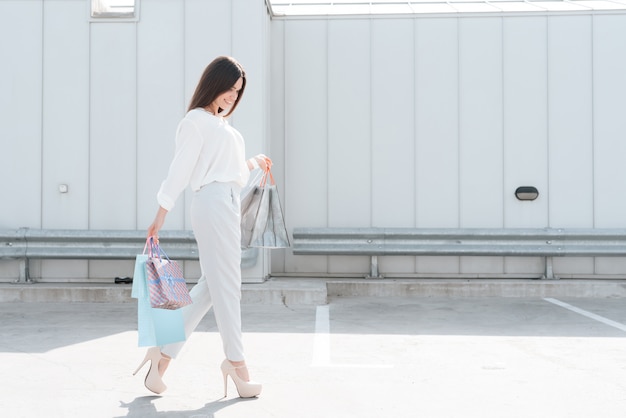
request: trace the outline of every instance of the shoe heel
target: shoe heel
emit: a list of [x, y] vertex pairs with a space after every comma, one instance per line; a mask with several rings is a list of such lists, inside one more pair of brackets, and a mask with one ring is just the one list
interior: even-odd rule
[[161, 360], [167, 358], [162, 355], [159, 347], [153, 347], [148, 350], [144, 359], [133, 375], [134, 375], [144, 366], [146, 362], [150, 361], [150, 367], [144, 380], [144, 384], [147, 389], [157, 394], [161, 393], [167, 389], [167, 387], [163, 382], [159, 370], [159, 363]]
[[146, 356], [139, 366], [137, 368], [133, 373], [133, 376], [137, 374], [142, 367], [146, 364], [149, 359], [148, 355], [146, 355]]
[[224, 388], [224, 396], [226, 399], [227, 395], [227, 384], [228, 372], [222, 369], [223, 380]]
[[[233, 366], [228, 360], [224, 360], [221, 365], [221, 369], [224, 376], [225, 396], [226, 398], [227, 386], [227, 376], [230, 376], [234, 383], [240, 398], [251, 398], [260, 395], [262, 388], [262, 384], [249, 381], [248, 382], [241, 379], [236, 372], [237, 367]], [[244, 365], [239, 367], [245, 367]]]

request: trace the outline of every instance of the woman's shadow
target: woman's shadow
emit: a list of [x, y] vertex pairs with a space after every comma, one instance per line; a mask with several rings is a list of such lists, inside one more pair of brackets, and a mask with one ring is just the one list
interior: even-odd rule
[[174, 411], [157, 411], [155, 406], [152, 401], [161, 398], [158, 396], [146, 396], [139, 397], [129, 403], [120, 401], [120, 407], [129, 409], [127, 415], [114, 418], [127, 418], [131, 417], [138, 418], [164, 417], [171, 418], [215, 418], [214, 413], [228, 406], [241, 402], [246, 402], [253, 401], [258, 398], [251, 398], [247, 399], [241, 398], [235, 398], [227, 400], [218, 400], [208, 403], [203, 407], [196, 410]]

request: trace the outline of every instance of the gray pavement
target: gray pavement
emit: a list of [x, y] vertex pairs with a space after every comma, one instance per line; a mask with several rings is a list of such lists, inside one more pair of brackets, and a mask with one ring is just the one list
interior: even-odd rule
[[238, 398], [230, 380], [228, 397], [224, 398], [219, 365], [223, 357], [213, 315], [209, 313], [164, 377], [169, 390], [156, 397], [142, 386], [147, 367], [134, 377], [132, 372], [142, 359], [145, 350], [137, 347], [136, 310], [134, 303], [0, 303], [0, 414], [4, 417], [186, 417], [205, 418], [412, 417], [441, 418], [478, 417], [623, 418], [626, 414], [626, 299], [621, 298], [381, 297], [331, 297], [326, 305], [300, 305], [247, 303], [243, 305], [244, 338], [252, 377], [265, 385], [259, 399], [243, 400]]

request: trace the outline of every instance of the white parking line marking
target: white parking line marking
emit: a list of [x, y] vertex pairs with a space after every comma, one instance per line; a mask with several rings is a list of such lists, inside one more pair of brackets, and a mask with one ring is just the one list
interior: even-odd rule
[[589, 312], [553, 298], [544, 298], [545, 301], [552, 303], [572, 311], [605, 324], [621, 330], [626, 332], [626, 325], [617, 322], [593, 313]]
[[395, 367], [393, 365], [373, 364], [329, 364], [323, 367], [334, 368], [354, 368], [375, 369], [386, 369]]
[[393, 365], [359, 364], [331, 364], [330, 357], [330, 309], [329, 305], [318, 305], [316, 311], [316, 318], [313, 354], [312, 367], [350, 368], [390, 368], [394, 367]]
[[321, 305], [317, 307], [316, 314], [315, 335], [314, 342], [312, 367], [325, 367], [330, 366], [330, 324], [329, 305]]

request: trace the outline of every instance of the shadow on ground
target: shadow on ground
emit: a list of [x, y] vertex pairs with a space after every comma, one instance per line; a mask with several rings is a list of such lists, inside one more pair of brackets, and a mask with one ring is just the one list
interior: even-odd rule
[[145, 397], [139, 397], [129, 403], [120, 402], [122, 408], [128, 408], [127, 415], [115, 417], [113, 418], [161, 418], [215, 418], [215, 413], [229, 406], [242, 402], [253, 402], [257, 400], [256, 398], [250, 399], [244, 399], [240, 398], [225, 400], [219, 400], [208, 403], [203, 407], [199, 409], [193, 410], [175, 411], [171, 410], [163, 411], [157, 411], [153, 401], [159, 398], [158, 396], [147, 396]]

